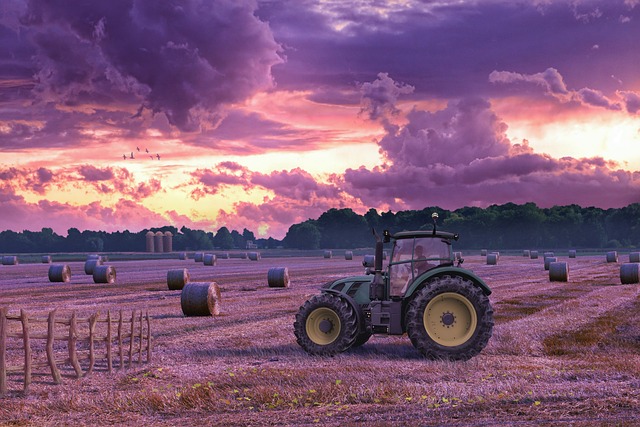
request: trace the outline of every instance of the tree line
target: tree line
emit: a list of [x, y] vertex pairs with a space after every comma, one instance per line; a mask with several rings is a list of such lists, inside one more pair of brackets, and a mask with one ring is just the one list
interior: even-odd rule
[[329, 209], [317, 219], [310, 219], [290, 226], [283, 240], [256, 238], [253, 232], [245, 228], [241, 233], [223, 226], [215, 232], [168, 226], [143, 230], [139, 232], [121, 231], [111, 232], [69, 229], [66, 237], [57, 234], [49, 227], [36, 232], [26, 230], [19, 232], [8, 230], [0, 232], [0, 253], [72, 252], [145, 252], [145, 236], [148, 231], [172, 232], [173, 236], [173, 251], [245, 249], [248, 241], [253, 241], [260, 249], [282, 247], [296, 249], [338, 249], [371, 248], [374, 243], [372, 228], [379, 233], [386, 229], [393, 233], [406, 230], [432, 230], [432, 213], [439, 213], [437, 228], [461, 234], [455, 248], [462, 249], [495, 248], [504, 249], [541, 248], [640, 248], [640, 202], [621, 208], [605, 209], [572, 205], [540, 208], [534, 203], [517, 204], [509, 203], [501, 205], [492, 205], [486, 208], [466, 207], [451, 211], [435, 207], [394, 212], [379, 212], [372, 208], [362, 216], [349, 209]]

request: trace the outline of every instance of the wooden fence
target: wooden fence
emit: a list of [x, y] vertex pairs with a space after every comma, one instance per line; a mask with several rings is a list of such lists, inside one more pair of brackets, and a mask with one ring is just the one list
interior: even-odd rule
[[[143, 363], [143, 352], [146, 353], [146, 363], [150, 362], [152, 355], [151, 322], [148, 312], [143, 315], [142, 311], [133, 310], [130, 316], [124, 316], [121, 309], [117, 318], [113, 318], [109, 310], [103, 319], [96, 313], [87, 318], [78, 318], [74, 312], [67, 318], [56, 317], [56, 310], [50, 311], [47, 317], [32, 317], [21, 309], [19, 315], [8, 314], [8, 308], [0, 307], [0, 397], [8, 392], [7, 374], [24, 373], [24, 392], [28, 392], [32, 380], [33, 368], [48, 368], [55, 384], [60, 384], [62, 379], [61, 368], [75, 371], [71, 375], [79, 378], [84, 375], [81, 362], [89, 362], [86, 366], [86, 375], [91, 374], [96, 366], [96, 360], [100, 361], [105, 371], [112, 373], [114, 366], [120, 369]], [[58, 353], [66, 349], [69, 357], [61, 359]], [[14, 362], [24, 356], [23, 363], [10, 365], [9, 361]], [[46, 353], [46, 360], [35, 360], [34, 353], [43, 359]], [[118, 356], [114, 359], [114, 346]], [[65, 333], [60, 334], [61, 324]], [[106, 350], [106, 353], [97, 354], [101, 350]]]

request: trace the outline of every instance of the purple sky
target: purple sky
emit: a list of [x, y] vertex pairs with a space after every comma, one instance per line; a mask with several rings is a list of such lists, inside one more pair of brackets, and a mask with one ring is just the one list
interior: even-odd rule
[[0, 15], [0, 230], [52, 228], [63, 235], [69, 227], [98, 230], [136, 230], [169, 224], [215, 230], [223, 225], [240, 230], [245, 227], [260, 235], [281, 238], [291, 224], [315, 217], [331, 207], [350, 207], [363, 214], [370, 206], [379, 210], [419, 209], [436, 205], [449, 209], [493, 204], [534, 202], [543, 207], [575, 203], [585, 206], [618, 207], [640, 201], [640, 0], [580, 1], [303, 1], [202, 1], [122, 0], [108, 1], [2, 0]]

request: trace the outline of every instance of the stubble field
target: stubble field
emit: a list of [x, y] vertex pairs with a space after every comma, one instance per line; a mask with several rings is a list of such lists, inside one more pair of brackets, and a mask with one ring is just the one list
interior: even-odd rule
[[[146, 310], [152, 318], [153, 361], [109, 374], [99, 363], [92, 374], [75, 380], [72, 366], [64, 366], [62, 384], [56, 386], [46, 368], [35, 369], [29, 394], [22, 394], [22, 374], [8, 375], [9, 393], [0, 399], [0, 425], [227, 425], [232, 426], [261, 425], [452, 425], [636, 425], [640, 404], [640, 302], [638, 285], [620, 285], [619, 263], [607, 263], [603, 255], [558, 258], [570, 264], [569, 283], [550, 282], [542, 260], [502, 255], [497, 266], [486, 265], [484, 257], [467, 254], [463, 265], [484, 279], [494, 291], [490, 298], [494, 310], [495, 328], [488, 346], [480, 355], [467, 362], [425, 361], [404, 337], [374, 336], [362, 347], [331, 358], [308, 356], [296, 343], [292, 325], [298, 308], [328, 280], [362, 273], [361, 256], [352, 260], [303, 257], [263, 258], [257, 262], [240, 259], [220, 259], [213, 268], [190, 260], [168, 259], [108, 262], [118, 271], [116, 285], [95, 284], [84, 272], [84, 262], [70, 262], [72, 281], [66, 284], [48, 282], [48, 264], [0, 265], [0, 307], [9, 307], [9, 314], [19, 314], [20, 308], [41, 318], [54, 308], [62, 318], [73, 312], [84, 318], [96, 312]], [[222, 314], [217, 317], [183, 317], [179, 291], [168, 290], [166, 278], [168, 269], [188, 268], [193, 282], [216, 281], [222, 290]], [[288, 267], [292, 285], [287, 290], [267, 287], [267, 273], [270, 267]], [[19, 340], [9, 341], [9, 356], [18, 355]]]

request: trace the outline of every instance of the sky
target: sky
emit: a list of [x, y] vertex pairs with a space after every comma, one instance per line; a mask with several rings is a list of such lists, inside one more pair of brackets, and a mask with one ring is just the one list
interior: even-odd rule
[[370, 207], [382, 212], [439, 206], [451, 210], [467, 206], [533, 202], [542, 207], [573, 204], [605, 208], [620, 207], [640, 201], [640, 0], [488, 0], [484, 1], [372, 0], [1, 0], [0, 11], [0, 230], [39, 230], [47, 226], [63, 236], [71, 226], [81, 230], [134, 231], [167, 225], [215, 231], [221, 227], [252, 230], [258, 237], [283, 238], [290, 225], [317, 217], [330, 208], [350, 208], [363, 215]]

